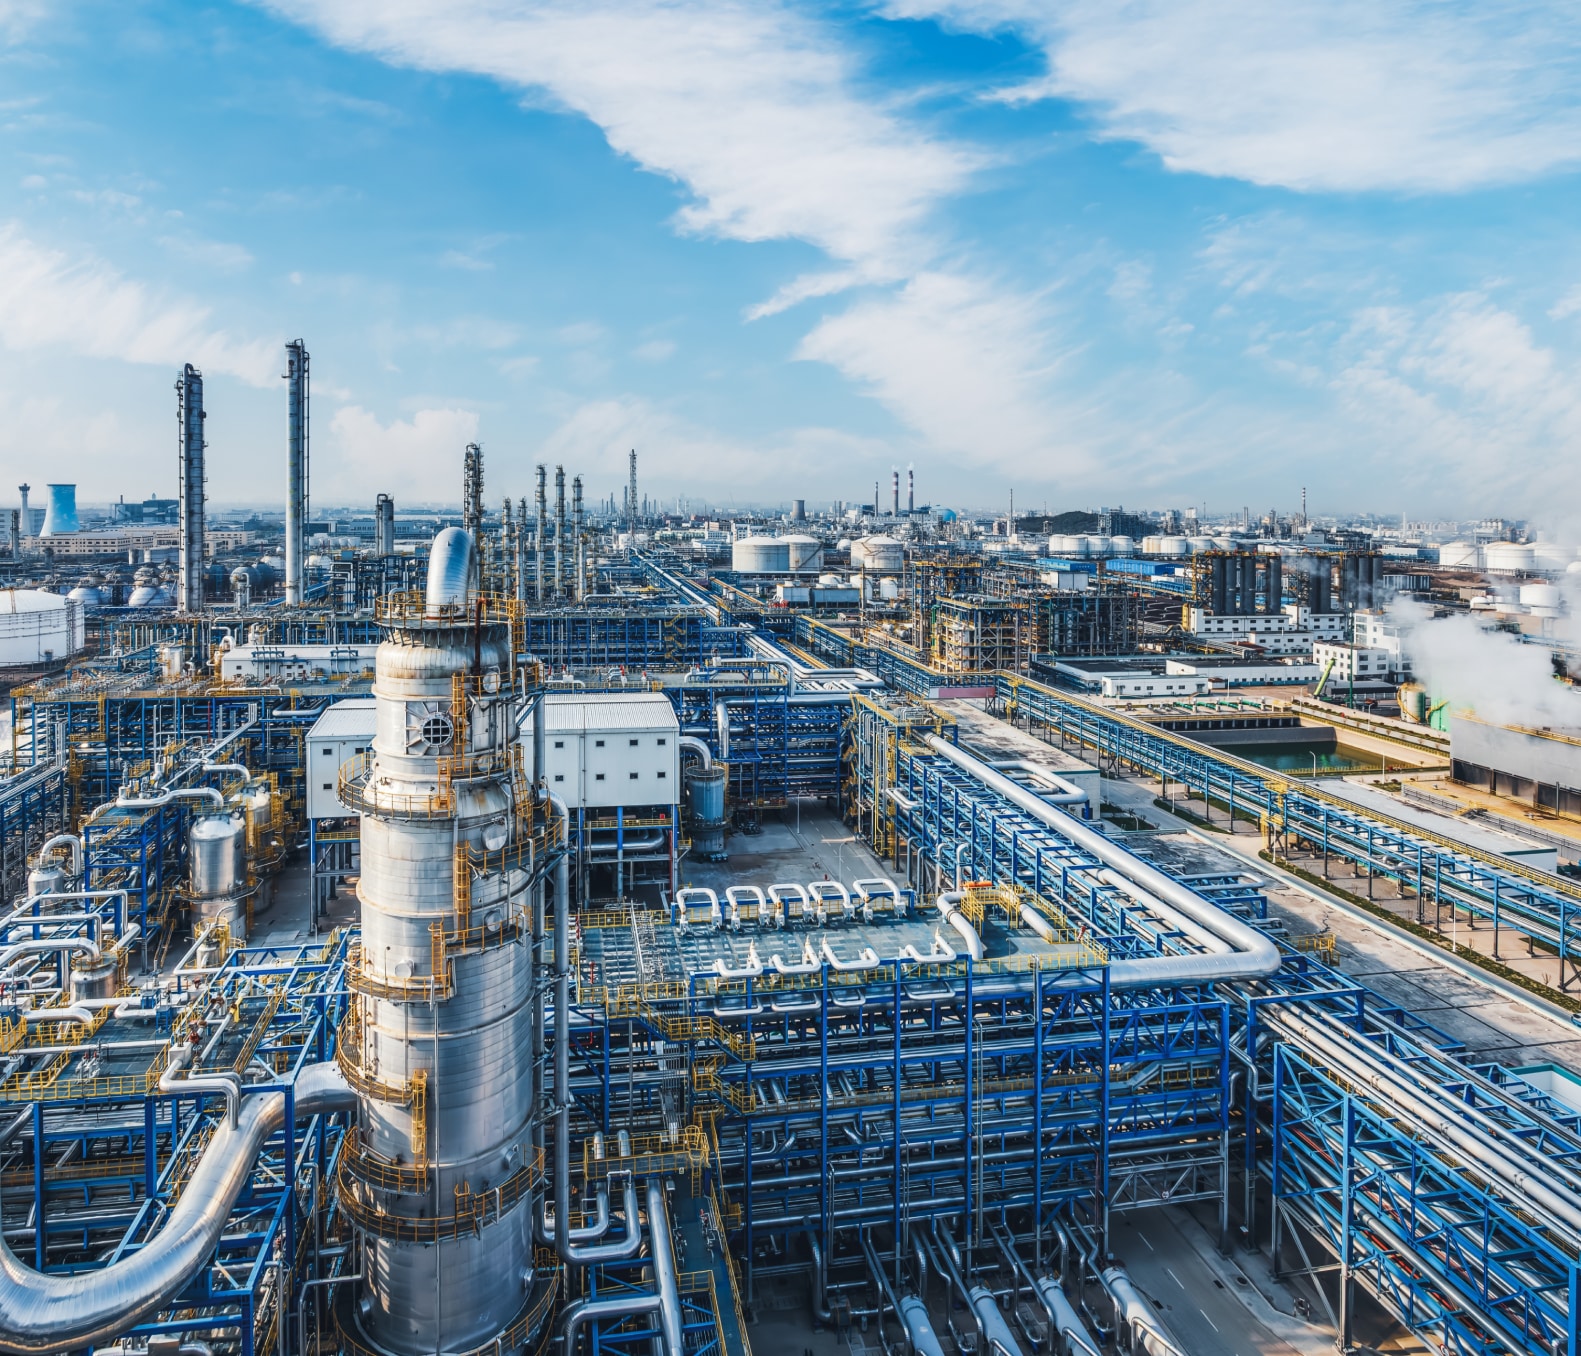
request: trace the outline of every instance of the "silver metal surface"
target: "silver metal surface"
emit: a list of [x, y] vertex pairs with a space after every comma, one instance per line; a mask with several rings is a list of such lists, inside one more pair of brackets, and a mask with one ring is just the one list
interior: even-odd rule
[[287, 343], [288, 426], [287, 480], [284, 555], [285, 577], [285, 604], [298, 607], [303, 601], [303, 578], [309, 438], [309, 356], [302, 339]]
[[193, 823], [189, 837], [189, 883], [192, 895], [200, 899], [214, 899], [234, 894], [245, 879], [244, 822], [240, 815], [228, 814], [201, 817]]
[[204, 515], [205, 489], [203, 381], [201, 373], [189, 363], [184, 366], [177, 381], [179, 442], [178, 463], [178, 584], [176, 598], [178, 610], [190, 613], [200, 612], [204, 604]]
[[[236, 1125], [221, 1122], [164, 1225], [138, 1251], [104, 1268], [68, 1275], [39, 1273], [23, 1265], [0, 1239], [0, 1350], [18, 1353], [52, 1353], [109, 1341], [169, 1302], [211, 1256], [262, 1147], [284, 1122], [285, 1097], [281, 1092], [255, 1093], [244, 1099]], [[298, 1119], [347, 1108], [355, 1101], [334, 1064], [316, 1064], [305, 1067], [295, 1082], [295, 1111]]]
[[430, 553], [425, 596], [426, 607], [431, 613], [443, 608], [455, 608], [465, 605], [468, 598], [474, 564], [475, 545], [472, 537], [462, 529], [450, 527], [440, 530], [433, 540]]

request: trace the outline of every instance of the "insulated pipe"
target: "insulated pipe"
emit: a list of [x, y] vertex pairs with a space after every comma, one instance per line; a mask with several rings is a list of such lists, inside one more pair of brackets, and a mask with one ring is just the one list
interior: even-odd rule
[[1113, 960], [1109, 967], [1111, 988], [1169, 987], [1263, 978], [1276, 972], [1282, 962], [1278, 947], [1269, 937], [1109, 840], [1105, 835], [1052, 806], [947, 741], [932, 735], [925, 737], [930, 748], [1013, 803], [1069, 841], [1092, 854], [1131, 883], [1152, 894], [1233, 948], [1230, 952]]
[[826, 1284], [822, 1248], [815, 1234], [810, 1230], [806, 1231], [811, 1256], [812, 1306], [814, 1316], [819, 1322], [827, 1324], [833, 1321], [833, 1315], [827, 1301]]
[[102, 954], [98, 943], [87, 937], [71, 937], [67, 938], [46, 938], [28, 939], [9, 945], [0, 951], [0, 970], [7, 968], [15, 957], [26, 954], [47, 954], [65, 952], [84, 952], [93, 960], [98, 960]]
[[443, 609], [465, 607], [474, 569], [475, 545], [471, 536], [461, 528], [448, 527], [438, 533], [431, 544], [425, 592], [425, 610], [431, 616], [441, 615]]
[[722, 761], [730, 759], [730, 732], [728, 707], [723, 700], [716, 703], [716, 714], [717, 737], [719, 748], [719, 757]]
[[1120, 1266], [1112, 1266], [1101, 1272], [1101, 1281], [1115, 1303], [1117, 1321], [1127, 1330], [1133, 1350], [1138, 1346], [1149, 1356], [1187, 1356], [1180, 1344], [1157, 1319], [1155, 1312], [1135, 1287], [1126, 1270]]
[[253, 775], [252, 771], [244, 766], [235, 763], [203, 761], [199, 766], [200, 771], [210, 773], [232, 773], [239, 774], [243, 779], [244, 786], [252, 781]]
[[971, 923], [957, 907], [963, 895], [958, 891], [939, 895], [935, 903], [943, 917], [962, 938], [971, 959], [977, 961], [984, 959], [985, 953], [981, 938]]
[[154, 797], [127, 797], [123, 789], [115, 803], [119, 808], [157, 808], [177, 799], [208, 799], [212, 801], [216, 813], [224, 813], [225, 803], [223, 794], [215, 788], [199, 787], [167, 790]]
[[48, 839], [39, 850], [38, 859], [41, 866], [52, 851], [59, 846], [66, 845], [71, 851], [68, 875], [73, 878], [81, 877], [84, 850], [81, 836], [63, 832]]
[[[607, 1183], [600, 1182], [596, 1191], [595, 1220], [590, 1224], [572, 1227], [569, 1231], [571, 1241], [580, 1243], [600, 1240], [608, 1231], [610, 1224], [609, 1196]], [[539, 1243], [553, 1244], [555, 1232], [552, 1210], [549, 1202], [543, 1202], [540, 1208], [537, 1233]]]
[[683, 1319], [673, 1247], [663, 1180], [650, 1176], [646, 1184], [651, 1256], [659, 1298], [659, 1308], [665, 1356], [684, 1356]]
[[1039, 793], [1039, 798], [1050, 804], [1058, 805], [1084, 803], [1089, 801], [1088, 793], [1043, 766], [1025, 759], [988, 761], [987, 766], [1000, 771], [1019, 771], [1060, 788], [1059, 792]]
[[618, 1319], [657, 1312], [661, 1305], [661, 1296], [654, 1294], [624, 1294], [612, 1298], [577, 1301], [566, 1310], [562, 1325], [563, 1351], [565, 1356], [575, 1356], [581, 1330], [587, 1323], [602, 1319]]
[[1098, 1348], [1064, 1293], [1060, 1282], [1053, 1277], [1035, 1278], [1012, 1245], [1013, 1241], [1001, 1229], [995, 1228], [994, 1237], [1004, 1257], [1032, 1288], [1059, 1338], [1056, 1349], [1063, 1356], [1073, 1356], [1078, 1352], [1086, 1356], [1100, 1356]]
[[242, 1083], [239, 1075], [227, 1072], [214, 1072], [180, 1077], [191, 1057], [190, 1047], [183, 1047], [172, 1053], [169, 1065], [161, 1074], [157, 1085], [162, 1092], [180, 1095], [186, 1093], [218, 1093], [226, 1098], [228, 1123], [233, 1129], [237, 1126], [242, 1094]]
[[678, 740], [679, 747], [683, 754], [688, 751], [697, 754], [705, 771], [711, 769], [713, 760], [712, 755], [705, 741], [694, 736], [682, 735]]
[[[283, 1091], [270, 1091], [248, 1097], [236, 1124], [219, 1124], [164, 1225], [141, 1248], [106, 1267], [72, 1274], [40, 1273], [23, 1266], [0, 1238], [0, 1351], [40, 1356], [110, 1341], [169, 1303], [199, 1269], [207, 1265], [261, 1149], [283, 1124], [286, 1100]], [[358, 1101], [332, 1062], [306, 1066], [295, 1080], [295, 1112], [299, 1118], [353, 1109]]]
[[1057, 940], [1053, 925], [1035, 907], [1028, 903], [1023, 903], [1020, 907], [1020, 916], [1023, 922], [1037, 934], [1044, 943], [1052, 944]]
[[1098, 880], [1117, 889], [1140, 905], [1167, 921], [1173, 929], [1192, 939], [1202, 950], [1222, 954], [1231, 951], [1230, 945], [1213, 931], [1168, 905], [1115, 870], [1105, 868], [1094, 874]]

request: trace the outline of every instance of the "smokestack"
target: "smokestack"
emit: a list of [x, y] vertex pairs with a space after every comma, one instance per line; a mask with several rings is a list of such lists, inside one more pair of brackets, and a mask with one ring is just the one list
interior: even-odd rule
[[585, 598], [585, 553], [584, 530], [583, 490], [581, 476], [576, 476], [573, 481], [573, 538], [575, 546], [575, 598], [579, 603]]
[[515, 550], [513, 539], [514, 526], [513, 507], [511, 498], [507, 495], [502, 502], [500, 529], [500, 554], [501, 592], [508, 596], [512, 594], [515, 572], [514, 568]]
[[900, 509], [899, 468], [892, 468], [892, 516], [898, 517]]
[[287, 606], [300, 606], [303, 601], [303, 574], [309, 467], [309, 356], [302, 339], [287, 343], [288, 419], [288, 457], [285, 535], [285, 573], [284, 600]]
[[554, 552], [554, 597], [558, 600], [565, 598], [565, 558], [564, 545], [568, 530], [565, 489], [565, 475], [563, 466], [555, 466], [556, 505], [556, 534]]
[[629, 454], [629, 478], [628, 497], [629, 501], [628, 518], [628, 530], [635, 535], [638, 508], [637, 453], [633, 448]]
[[915, 509], [914, 492], [914, 467], [908, 464], [907, 475], [907, 508], [908, 514], [914, 513]]
[[190, 364], [185, 364], [176, 384], [178, 399], [178, 519], [180, 527], [176, 604], [179, 611], [193, 613], [201, 612], [204, 602], [204, 575], [203, 571], [205, 458], [203, 387], [201, 373]]
[[514, 596], [518, 602], [524, 602], [527, 596], [526, 589], [526, 568], [527, 504], [525, 496], [517, 502], [517, 528], [515, 542], [515, 566]]
[[797, 498], [794, 502], [792, 518], [793, 522], [804, 522], [806, 519], [805, 500]]
[[463, 527], [473, 538], [475, 544], [481, 551], [481, 532], [483, 517], [483, 461], [481, 447], [476, 443], [468, 443], [464, 454]]
[[535, 601], [541, 604], [545, 597], [545, 557], [547, 533], [547, 516], [546, 467], [541, 464], [536, 467], [536, 526], [535, 549]]
[[23, 483], [19, 486], [20, 500], [20, 521], [21, 531], [24, 536], [32, 536], [32, 525], [29, 513], [29, 502], [30, 484]]

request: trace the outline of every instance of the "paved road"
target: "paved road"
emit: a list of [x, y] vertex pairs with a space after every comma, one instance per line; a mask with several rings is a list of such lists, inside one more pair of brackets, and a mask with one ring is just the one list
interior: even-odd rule
[[1238, 1296], [1203, 1260], [1166, 1212], [1154, 1210], [1114, 1217], [1110, 1246], [1181, 1346], [1191, 1356], [1300, 1356], [1297, 1350], [1258, 1321]]

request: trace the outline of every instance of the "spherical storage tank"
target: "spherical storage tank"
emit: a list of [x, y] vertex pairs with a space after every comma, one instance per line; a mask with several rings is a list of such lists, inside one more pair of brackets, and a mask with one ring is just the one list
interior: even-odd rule
[[851, 549], [851, 563], [854, 569], [865, 569], [869, 573], [901, 573], [904, 568], [904, 547], [896, 538], [882, 535], [875, 535], [855, 541]]
[[749, 537], [735, 541], [732, 546], [732, 569], [739, 573], [786, 573], [790, 571], [791, 548], [787, 540], [765, 537]]
[[80, 603], [85, 609], [95, 610], [102, 606], [104, 599], [95, 579], [89, 577], [84, 579], [66, 595], [68, 599]]
[[1488, 543], [1484, 553], [1485, 567], [1489, 573], [1514, 574], [1530, 572], [1534, 565], [1534, 551], [1530, 545], [1505, 542]]
[[782, 539], [788, 548], [789, 568], [791, 572], [813, 572], [822, 568], [822, 543], [816, 538], [806, 535], [792, 535]]
[[81, 602], [40, 590], [0, 589], [0, 667], [28, 666], [65, 659], [85, 646], [85, 623], [84, 608]]

